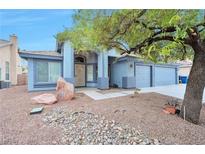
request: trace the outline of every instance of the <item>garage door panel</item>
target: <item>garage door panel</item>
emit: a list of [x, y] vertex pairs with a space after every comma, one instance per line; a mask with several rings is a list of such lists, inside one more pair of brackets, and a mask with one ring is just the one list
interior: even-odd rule
[[163, 67], [155, 67], [155, 86], [168, 85], [175, 84], [176, 80], [175, 68]]
[[149, 66], [140, 66], [136, 65], [135, 71], [136, 81], [136, 88], [150, 87], [151, 85], [151, 67]]

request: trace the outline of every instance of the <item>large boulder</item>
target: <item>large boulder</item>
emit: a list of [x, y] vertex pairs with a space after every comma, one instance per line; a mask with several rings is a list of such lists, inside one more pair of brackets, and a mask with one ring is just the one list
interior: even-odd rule
[[56, 86], [57, 96], [57, 100], [60, 101], [67, 101], [72, 99], [73, 97], [74, 99], [74, 85], [70, 83], [65, 81], [64, 79], [60, 77], [57, 82], [57, 88]]
[[32, 98], [30, 99], [34, 102], [32, 103], [43, 104], [53, 104], [57, 102], [57, 99], [55, 95], [54, 94], [50, 94], [46, 93], [46, 94], [39, 95]]

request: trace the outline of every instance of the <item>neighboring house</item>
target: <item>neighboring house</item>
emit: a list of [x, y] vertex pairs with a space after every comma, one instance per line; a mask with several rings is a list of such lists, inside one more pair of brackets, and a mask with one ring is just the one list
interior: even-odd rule
[[18, 43], [17, 36], [13, 35], [11, 35], [9, 41], [0, 39], [0, 74], [1, 88], [5, 87], [2, 85], [6, 85], [6, 87], [10, 86], [11, 85], [16, 85], [17, 83], [17, 75], [22, 73], [21, 65], [20, 62], [20, 58], [18, 54]]
[[179, 68], [179, 76], [184, 76], [188, 77], [191, 70], [192, 65], [192, 61], [188, 60], [183, 60], [185, 61], [179, 61], [176, 63], [180, 65]]
[[65, 42], [61, 47], [57, 47], [57, 51], [23, 51], [19, 52], [20, 56], [28, 61], [28, 91], [44, 90], [55, 89], [57, 79], [61, 76], [67, 81], [75, 84], [75, 87], [96, 87], [100, 89], [107, 89], [112, 86], [123, 88], [137, 88], [154, 86], [176, 84], [178, 83], [178, 65], [145, 63], [145, 62], [134, 56], [130, 55], [121, 55], [117, 52], [115, 50], [111, 50], [107, 52], [95, 52], [79, 53], [74, 51], [69, 42]]

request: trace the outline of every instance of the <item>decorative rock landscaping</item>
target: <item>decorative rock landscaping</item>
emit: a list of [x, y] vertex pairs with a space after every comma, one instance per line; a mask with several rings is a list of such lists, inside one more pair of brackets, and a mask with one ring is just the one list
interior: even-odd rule
[[45, 114], [43, 120], [45, 123], [53, 127], [60, 127], [63, 129], [63, 133], [62, 144], [101, 144], [105, 145], [120, 144], [139, 144], [146, 145], [155, 144], [159, 144], [159, 141], [156, 139], [150, 139], [144, 134], [140, 131], [135, 129], [136, 128], [131, 128], [126, 125], [124, 126], [114, 121], [112, 121], [106, 120], [104, 116], [102, 116], [96, 115], [92, 113], [88, 113], [83, 111], [70, 113], [62, 109], [64, 108], [57, 108]]
[[[40, 145], [63, 144], [70, 144], [72, 143], [66, 140], [71, 139], [73, 133], [73, 138], [77, 138], [79, 135], [73, 127], [73, 125], [77, 127], [81, 127], [89, 124], [82, 121], [77, 125], [75, 121], [70, 123], [69, 117], [75, 117], [71, 111], [84, 111], [87, 113], [78, 113], [78, 120], [81, 116], [85, 117], [89, 117], [88, 111], [97, 114], [98, 114], [97, 123], [92, 122], [90, 123], [96, 125], [104, 131], [104, 126], [100, 127], [98, 122], [104, 117], [98, 115], [106, 115], [106, 119], [114, 119], [116, 127], [118, 126], [124, 130], [125, 126], [123, 124], [134, 127], [134, 130], [142, 130], [147, 136], [158, 139], [162, 145], [205, 145], [205, 105], [203, 104], [201, 111], [200, 121], [199, 125], [192, 124], [175, 115], [167, 115], [162, 110], [164, 106], [168, 101], [173, 99], [173, 98], [155, 93], [140, 94], [136, 97], [127, 96], [97, 101], [93, 100], [81, 93], [76, 93], [75, 98], [71, 101], [60, 102], [52, 105], [46, 106], [41, 114], [34, 115], [30, 115], [29, 111], [36, 107], [40, 107], [40, 105], [35, 105], [31, 103], [31, 98], [45, 93], [45, 91], [39, 92], [27, 93], [27, 86], [16, 86], [6, 89], [0, 91], [0, 115], [1, 122], [0, 129], [0, 145], [11, 145], [15, 144], [22, 145]], [[91, 136], [92, 139], [97, 138], [101, 139], [105, 136], [112, 138], [109, 133], [104, 133], [103, 135], [86, 135], [85, 133], [89, 131], [92, 127], [88, 127], [85, 129], [79, 129], [83, 132], [85, 132], [83, 136], [86, 140], [83, 140], [82, 144], [91, 144], [88, 140], [87, 136]], [[68, 120], [63, 120], [69, 122], [66, 127], [60, 122], [52, 122], [51, 118], [55, 118], [54, 114], [60, 116], [64, 114], [68, 114], [63, 119], [68, 119]], [[119, 142], [119, 136], [113, 139], [113, 143], [123, 144], [121, 138]], [[74, 132], [68, 131], [68, 136], [64, 130], [68, 129], [70, 126], [73, 131]], [[93, 119], [83, 118], [89, 121], [93, 121], [94, 117]], [[105, 144], [103, 141], [94, 144]], [[121, 135], [126, 135], [124, 131], [121, 131]], [[148, 139], [153, 145], [154, 140]], [[141, 138], [147, 138], [146, 136], [142, 135]], [[50, 91], [47, 93], [56, 94]], [[56, 109], [50, 112], [51, 108]], [[69, 113], [64, 111], [69, 109]], [[109, 130], [113, 130], [110, 126]], [[155, 140], [156, 144], [159, 141]], [[61, 110], [64, 112], [60, 114]], [[115, 122], [121, 122], [118, 124]], [[76, 144], [73, 140], [73, 144]], [[127, 142], [126, 139], [123, 141]], [[45, 122], [42, 121], [43, 118]], [[58, 126], [62, 125], [62, 127]]]

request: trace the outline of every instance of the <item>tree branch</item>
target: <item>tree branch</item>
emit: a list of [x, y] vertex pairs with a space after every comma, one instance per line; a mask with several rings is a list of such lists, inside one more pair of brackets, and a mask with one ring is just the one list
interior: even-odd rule
[[[118, 34], [120, 32], [119, 25], [118, 27], [113, 34], [110, 34], [112, 35], [108, 38], [111, 40], [115, 38]], [[128, 13], [124, 16], [122, 17], [119, 23], [120, 26], [123, 22], [131, 12], [130, 12]]]
[[136, 45], [135, 47], [131, 48], [130, 47], [129, 53], [133, 52], [137, 52], [137, 50], [139, 50], [143, 47], [151, 45], [152, 43], [164, 40], [171, 41], [175, 41], [173, 36], [161, 36], [157, 37], [150, 37], [146, 39], [142, 42]]
[[[155, 42], [162, 41], [173, 41], [178, 43], [180, 43], [176, 41], [174, 36], [170, 33], [176, 32], [176, 27], [174, 26], [163, 27], [157, 26], [149, 26], [149, 24], [144, 22], [145, 21], [140, 21], [139, 17], [143, 16], [146, 12], [146, 10], [142, 10], [138, 15], [136, 18], [133, 14], [133, 18], [135, 18], [128, 21], [130, 22], [123, 24], [124, 21], [121, 22], [117, 31], [108, 39], [112, 40], [118, 35], [122, 35], [126, 34], [130, 27], [134, 24], [139, 24], [143, 26], [146, 30], [147, 29], [154, 33], [153, 34], [144, 40], [140, 43], [139, 43], [135, 46], [129, 49], [128, 49], [123, 45], [125, 44], [119, 44], [116, 46], [126, 49], [123, 51], [128, 53], [135, 52], [140, 52], [143, 47], [148, 46]], [[187, 38], [181, 38], [180, 40], [183, 45], [187, 44], [188, 45], [192, 45], [193, 41], [196, 41], [196, 37], [199, 37], [199, 33], [205, 30], [205, 22], [203, 22], [198, 24], [197, 24], [191, 28], [187, 28], [187, 30], [186, 30], [189, 37]], [[186, 54], [186, 48], [184, 45], [184, 51]], [[199, 30], [198, 29], [199, 27], [203, 27], [202, 26], [204, 27]], [[123, 26], [122, 30], [120, 27], [122, 27], [120, 25], [122, 25]], [[164, 36], [160, 35], [162, 34], [166, 34]], [[127, 18], [122, 18], [125, 20]], [[193, 30], [196, 32], [191, 32]]]
[[[111, 46], [114, 47], [115, 47], [125, 52], [129, 52], [129, 48], [128, 50], [127, 47], [122, 43], [118, 41], [114, 41], [110, 42]], [[122, 47], [119, 47], [120, 46]]]
[[182, 43], [183, 49], [184, 52], [183, 52], [181, 60], [185, 60], [185, 57], [187, 53], [186, 46], [183, 44]]
[[[132, 20], [126, 24], [125, 23], [124, 31], [121, 31], [120, 28], [121, 23], [122, 24], [125, 19], [127, 19], [128, 15], [131, 15], [129, 14], [133, 12], [130, 12], [128, 13], [124, 16], [120, 22], [118, 27], [114, 33], [112, 34], [111, 35], [109, 38], [111, 40], [115, 38], [118, 34], [121, 35], [125, 34], [127, 31], [131, 26], [134, 22], [134, 20]], [[143, 9], [137, 16], [136, 18], [138, 19], [139, 18], [144, 15], [147, 11], [146, 9]]]
[[[146, 39], [140, 43], [135, 46], [136, 47], [130, 48], [130, 49], [128, 53], [140, 51], [141, 49], [142, 48], [146, 46], [148, 46], [156, 42], [163, 41], [171, 41], [176, 42], [175, 38], [173, 37], [175, 36], [165, 35], [164, 36], [150, 37]], [[183, 43], [185, 44], [189, 44], [189, 40], [187, 39], [182, 39]]]
[[187, 29], [187, 33], [189, 37], [190, 43], [189, 45], [191, 45], [198, 42], [200, 38], [196, 25], [195, 27], [189, 28]]
[[201, 22], [203, 23], [200, 23], [193, 27], [197, 27], [204, 26], [205, 28], [205, 22]]
[[200, 33], [205, 30], [205, 27], [201, 28], [203, 29], [198, 30], [198, 33]]

